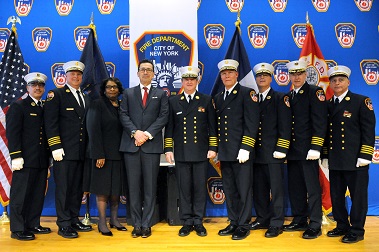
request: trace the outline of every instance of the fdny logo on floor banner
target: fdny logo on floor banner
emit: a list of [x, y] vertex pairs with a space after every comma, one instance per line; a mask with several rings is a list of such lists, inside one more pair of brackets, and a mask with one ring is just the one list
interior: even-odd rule
[[56, 63], [52, 65], [51, 69], [51, 73], [52, 79], [54, 83], [57, 88], [60, 88], [64, 86], [66, 82], [66, 77], [65, 72], [63, 68], [63, 64], [65, 63]]
[[227, 6], [231, 12], [237, 12], [242, 10], [244, 4], [244, 0], [225, 0]]
[[207, 182], [207, 186], [208, 194], [211, 200], [214, 204], [223, 204], [225, 200], [225, 195], [223, 189], [222, 178], [220, 177], [210, 177]]
[[52, 37], [52, 31], [50, 28], [46, 27], [38, 27], [34, 29], [33, 28], [32, 34], [33, 42], [35, 49], [39, 52], [45, 52], [48, 48], [50, 44]]
[[373, 0], [354, 0], [354, 1], [356, 5], [359, 9], [361, 11], [366, 11], [364, 12], [370, 11], [370, 10], [372, 6]]
[[356, 35], [356, 27], [354, 24], [350, 23], [338, 23], [335, 27], [335, 31], [337, 39], [340, 44], [343, 48], [351, 48], [354, 43]]
[[74, 31], [74, 37], [77, 48], [81, 51], [84, 49], [85, 45], [86, 42], [90, 33], [91, 28], [85, 26], [83, 27], [77, 27]]
[[274, 68], [274, 78], [278, 85], [281, 86], [287, 86], [289, 83], [289, 76], [288, 69], [286, 66], [286, 64], [290, 61], [288, 60], [275, 60], [272, 64], [272, 65]]
[[27, 16], [31, 10], [31, 9], [33, 5], [33, 0], [14, 0], [14, 4], [16, 12], [17, 12], [18, 16]]
[[330, 0], [312, 0], [312, 2], [315, 8], [318, 12], [326, 12], [328, 9], [330, 5]]
[[152, 85], [166, 91], [168, 95], [175, 95], [181, 90], [181, 78], [179, 70], [182, 66], [193, 65], [194, 40], [183, 32], [175, 31], [167, 31], [163, 32], [157, 31], [153, 32], [146, 32], [139, 37], [134, 44], [134, 48], [136, 60], [137, 63], [144, 59], [149, 59], [153, 60], [155, 67], [155, 75], [152, 81]]
[[363, 77], [365, 81], [368, 85], [375, 85], [378, 83], [379, 79], [379, 61], [377, 60], [372, 60], [368, 59], [366, 60], [362, 60], [360, 63], [361, 72]]
[[99, 10], [101, 14], [111, 14], [111, 13], [113, 10], [116, 3], [116, 0], [96, 0], [97, 5]]
[[293, 36], [294, 41], [299, 48], [302, 48], [304, 43], [305, 39], [307, 33], [306, 24], [294, 24], [291, 28], [292, 34], [292, 38]]
[[55, 0], [55, 4], [56, 8], [57, 11], [60, 16], [65, 16], [69, 15], [72, 9], [74, 4], [74, 0]]
[[122, 25], [124, 26], [119, 26], [116, 31], [117, 35], [117, 39], [122, 50], [130, 50], [130, 33], [129, 26], [127, 25]]
[[219, 49], [224, 41], [225, 29], [221, 24], [209, 24], [204, 27], [204, 36], [207, 43], [211, 50], [212, 49]]
[[249, 39], [254, 48], [264, 48], [267, 42], [269, 33], [269, 28], [267, 25], [263, 24], [252, 24], [248, 26], [248, 33]]
[[114, 77], [115, 76], [116, 66], [115, 67], [114, 63], [110, 62], [105, 62], [106, 67], [109, 75], [110, 77]]
[[287, 4], [288, 1], [286, 0], [269, 0], [270, 5], [271, 7], [274, 11], [275, 12], [284, 12], [285, 8], [286, 8]]
[[375, 136], [374, 152], [373, 155], [372, 162], [378, 164], [379, 162], [379, 136]]
[[7, 28], [0, 28], [0, 52], [4, 52], [4, 50], [5, 50], [8, 39], [11, 33], [9, 29]]
[[204, 73], [204, 64], [200, 61], [198, 61], [198, 67], [200, 71], [199, 74], [198, 79], [198, 83], [199, 85], [201, 81]]
[[337, 65], [337, 62], [333, 60], [325, 60], [326, 63], [328, 67], [328, 69], [330, 69]]

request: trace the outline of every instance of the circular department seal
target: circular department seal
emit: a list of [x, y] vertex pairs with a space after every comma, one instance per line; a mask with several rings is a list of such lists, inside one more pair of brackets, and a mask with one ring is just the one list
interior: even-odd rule
[[316, 68], [312, 65], [309, 65], [306, 70], [307, 72], [307, 78], [306, 80], [308, 84], [313, 85], [317, 85], [319, 82], [320, 78], [319, 73]]

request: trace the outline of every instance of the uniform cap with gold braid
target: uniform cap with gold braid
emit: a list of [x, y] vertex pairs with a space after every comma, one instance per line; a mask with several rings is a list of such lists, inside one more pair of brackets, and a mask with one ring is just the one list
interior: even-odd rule
[[71, 61], [64, 63], [63, 68], [65, 72], [66, 73], [70, 71], [78, 71], [83, 72], [85, 67], [85, 66], [82, 62], [78, 61]]
[[47, 77], [45, 74], [37, 72], [34, 72], [27, 74], [24, 78], [27, 84], [31, 83], [32, 82], [46, 83]]
[[191, 66], [184, 66], [180, 68], [181, 78], [197, 78], [200, 71], [201, 70], [197, 67]]
[[347, 67], [342, 65], [338, 65], [333, 67], [328, 70], [327, 74], [329, 78], [329, 79], [335, 76], [344, 76], [348, 78], [349, 78], [350, 74], [351, 74], [351, 70]]
[[262, 62], [257, 64], [253, 67], [253, 72], [254, 70], [255, 75], [257, 75], [261, 73], [267, 73], [271, 75], [272, 75], [274, 71], [274, 67], [270, 64]]
[[308, 63], [302, 60], [295, 60], [297, 61], [292, 61], [286, 64], [286, 65], [288, 69], [289, 73], [298, 73], [305, 72], [307, 68]]
[[239, 62], [235, 60], [231, 59], [227, 59], [220, 61], [218, 64], [219, 72], [223, 71], [224, 70], [232, 70], [237, 71], [238, 65], [239, 67]]

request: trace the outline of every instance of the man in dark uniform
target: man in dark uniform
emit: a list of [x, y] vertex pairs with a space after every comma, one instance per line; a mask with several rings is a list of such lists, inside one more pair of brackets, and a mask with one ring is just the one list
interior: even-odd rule
[[70, 61], [62, 65], [66, 74], [66, 86], [49, 91], [45, 107], [45, 122], [48, 141], [54, 161], [54, 178], [56, 186], [55, 200], [57, 215], [58, 234], [65, 238], [78, 238], [78, 232], [84, 232], [92, 230], [91, 226], [82, 224], [78, 219], [83, 191], [82, 184], [85, 154], [86, 142], [85, 120], [84, 117], [90, 102], [88, 97], [83, 94], [80, 89], [80, 85], [82, 81], [82, 75], [84, 68], [84, 64], [78, 61]]
[[148, 60], [142, 60], [139, 64], [137, 74], [140, 80], [140, 84], [134, 88], [125, 89], [120, 107], [120, 120], [123, 127], [123, 132], [121, 141], [120, 150], [124, 155], [129, 191], [129, 198], [132, 222], [134, 228], [132, 232], [132, 238], [140, 237], [147, 239], [151, 234], [152, 219], [156, 202], [156, 197], [158, 173], [160, 164], [160, 156], [163, 152], [163, 136], [162, 131], [168, 120], [169, 113], [168, 98], [165, 91], [152, 87], [151, 82], [154, 76], [154, 64]]
[[[306, 74], [307, 62], [303, 61], [292, 61], [287, 64], [290, 79], [294, 89], [289, 94], [292, 113], [292, 137], [289, 152], [287, 156], [288, 166], [288, 187], [292, 213], [294, 217], [290, 224], [284, 226], [284, 231], [305, 231], [302, 236], [305, 239], [314, 239], [321, 235], [322, 210], [321, 201], [321, 188], [319, 182], [319, 170], [318, 161], [323, 144], [327, 128], [327, 109], [324, 92], [322, 88], [316, 86], [310, 85], [306, 82], [307, 72]], [[308, 223], [308, 215], [309, 217], [309, 226]]]
[[207, 232], [202, 222], [205, 211], [207, 191], [206, 186], [208, 166], [208, 158], [215, 158], [218, 144], [217, 139], [216, 116], [211, 96], [200, 93], [196, 91], [199, 69], [192, 66], [187, 66], [180, 69], [184, 91], [182, 95], [172, 96], [169, 100], [169, 104], [170, 110], [168, 123], [165, 129], [164, 149], [167, 162], [173, 164], [175, 155], [175, 168], [179, 191], [179, 208], [180, 218], [183, 222], [183, 226], [179, 231], [179, 236], [187, 236], [194, 228], [198, 236], [206, 236]]
[[6, 115], [6, 134], [8, 141], [8, 146], [11, 159], [11, 164], [13, 173], [10, 194], [10, 223], [11, 237], [20, 240], [31, 240], [35, 239], [34, 234], [45, 234], [51, 232], [50, 228], [40, 226], [40, 218], [43, 207], [47, 179], [49, 159], [49, 154], [46, 136], [44, 132], [43, 119], [43, 104], [41, 99], [45, 89], [46, 75], [36, 72], [26, 74], [24, 78], [27, 84], [28, 96], [24, 99], [12, 103]]
[[[323, 153], [326, 159], [323, 159], [323, 165], [327, 167], [329, 162], [329, 172], [330, 188], [334, 219], [337, 223], [337, 227], [326, 234], [330, 237], [336, 237], [343, 236], [342, 242], [347, 243], [354, 243], [364, 239], [364, 226], [368, 209], [368, 192], [369, 168], [374, 150], [375, 132], [375, 125], [376, 121], [371, 99], [365, 96], [353, 93], [348, 88], [350, 84], [349, 78], [351, 71], [347, 66], [335, 66], [328, 71], [331, 89], [334, 91], [334, 96], [328, 103], [328, 118], [329, 122], [327, 140]], [[348, 187], [352, 203], [350, 214], [350, 222], [345, 203], [345, 194]]]
[[255, 74], [259, 92], [260, 123], [255, 151], [253, 179], [253, 196], [255, 209], [257, 217], [250, 227], [251, 230], [268, 228], [265, 234], [266, 238], [275, 237], [282, 233], [284, 220], [284, 177], [283, 164], [290, 145], [291, 127], [292, 123], [289, 96], [279, 92], [274, 91], [270, 86], [274, 69], [272, 65], [267, 63], [259, 63], [254, 66], [253, 70]]
[[215, 96], [215, 100], [216, 112], [218, 120], [218, 135], [219, 139], [218, 158], [221, 163], [222, 180], [227, 204], [228, 216], [230, 223], [226, 228], [219, 231], [218, 234], [222, 236], [232, 235], [232, 240], [240, 240], [246, 238], [250, 233], [249, 226], [249, 222], [251, 218], [252, 200], [252, 175], [255, 139], [258, 131], [259, 123], [259, 116], [258, 97], [255, 91], [249, 88], [240, 85], [237, 80], [238, 76], [237, 68], [239, 64], [236, 60], [226, 59], [218, 63], [221, 79], [226, 89]]

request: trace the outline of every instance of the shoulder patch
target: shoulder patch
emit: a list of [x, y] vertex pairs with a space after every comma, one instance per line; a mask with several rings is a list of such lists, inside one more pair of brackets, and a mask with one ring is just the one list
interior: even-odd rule
[[250, 90], [250, 95], [251, 99], [255, 102], [258, 102], [258, 96], [255, 91], [256, 90], [252, 90], [251, 92]]
[[49, 101], [53, 99], [54, 97], [54, 92], [53, 91], [49, 91], [47, 95], [47, 97], [46, 101]]
[[285, 95], [283, 98], [284, 102], [287, 107], [290, 107], [290, 101], [289, 96]]
[[366, 98], [365, 101], [365, 103], [367, 107], [369, 110], [373, 110], [373, 106], [372, 101], [370, 98]]
[[326, 99], [325, 95], [323, 90], [317, 90], [316, 93], [317, 98], [321, 101], [325, 101]]

